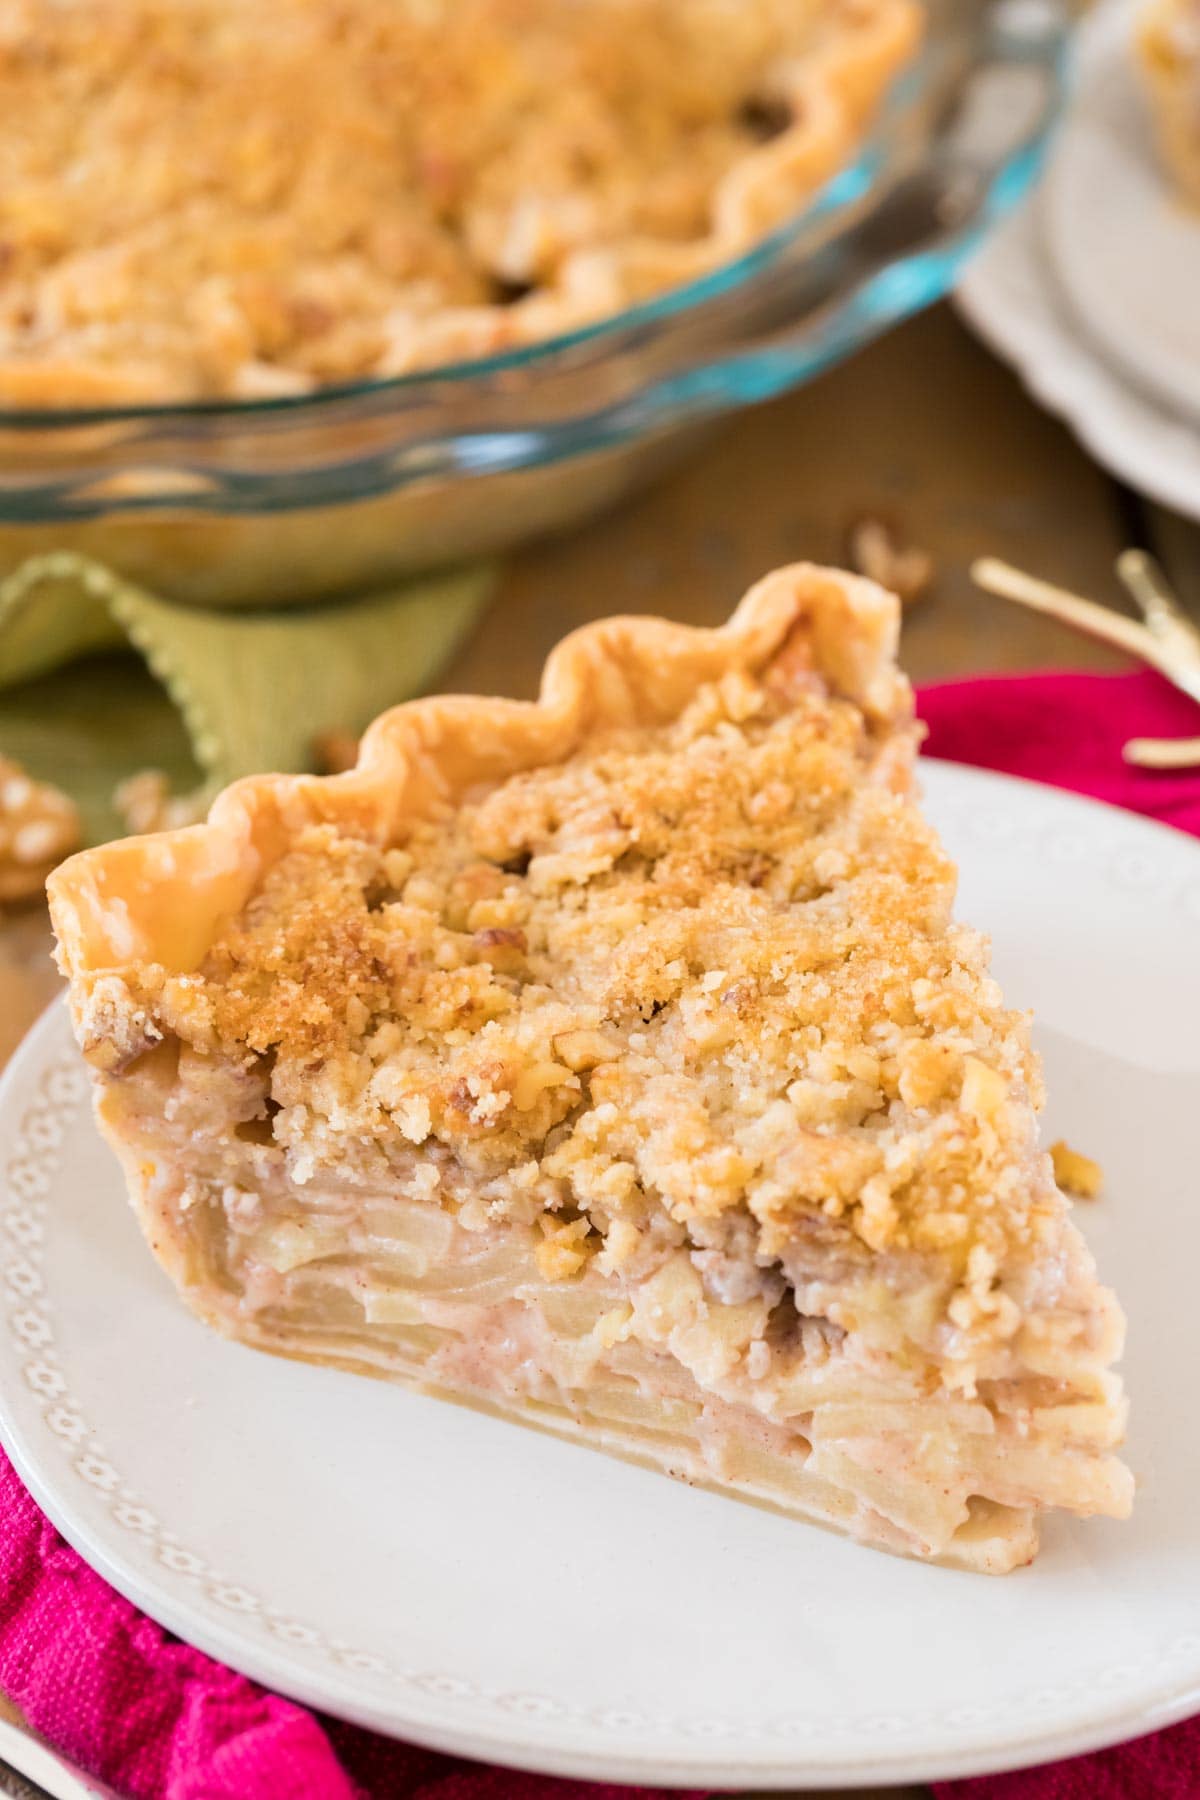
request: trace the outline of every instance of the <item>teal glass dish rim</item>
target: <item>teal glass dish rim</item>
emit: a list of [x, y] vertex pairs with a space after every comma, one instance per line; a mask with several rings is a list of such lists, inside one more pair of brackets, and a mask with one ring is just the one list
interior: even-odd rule
[[868, 191], [882, 163], [878, 131], [855, 161], [839, 172], [803, 211], [759, 241], [738, 258], [621, 311], [564, 332], [482, 357], [419, 368], [402, 374], [326, 385], [302, 392], [247, 400], [214, 398], [183, 402], [157, 402], [105, 407], [0, 408], [0, 430], [36, 430], [129, 421], [212, 420], [248, 424], [274, 416], [319, 415], [349, 401], [369, 399], [385, 402], [436, 384], [463, 383], [530, 368], [563, 355], [653, 325], [733, 291], [771, 267], [813, 223], [832, 216]]
[[[937, 169], [945, 190], [928, 207], [950, 206], [954, 180], [972, 179], [972, 202], [942, 230], [928, 227], [870, 265], [860, 247], [896, 194], [893, 181], [920, 112], [946, 103], [946, 46], [935, 25], [915, 63], [899, 78], [864, 149], [800, 213], [731, 262], [637, 305], [564, 334], [480, 359], [257, 401], [220, 400], [104, 408], [0, 410], [0, 522], [44, 524], [143, 513], [238, 515], [291, 511], [376, 498], [407, 486], [519, 472], [610, 451], [782, 395], [949, 291], [961, 265], [986, 231], [1021, 198], [1032, 180], [1062, 96], [1068, 24], [1064, 0], [930, 0], [931, 17], [971, 46], [962, 86], [979, 77], [1032, 71], [1041, 84], [1031, 119], [999, 147], [957, 167], [945, 159], [951, 129], [938, 119], [903, 181], [915, 189]], [[816, 288], [798, 322], [785, 315], [788, 284], [840, 258], [851, 272]], [[772, 285], [785, 293], [785, 314], [746, 343], [739, 327]]]

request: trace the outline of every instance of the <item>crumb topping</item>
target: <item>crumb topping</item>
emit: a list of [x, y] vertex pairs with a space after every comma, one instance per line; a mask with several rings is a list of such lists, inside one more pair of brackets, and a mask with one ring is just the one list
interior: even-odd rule
[[598, 734], [566, 762], [518, 775], [412, 827], [404, 841], [383, 849], [318, 825], [301, 834], [195, 975], [142, 979], [154, 1021], [202, 1053], [258, 1067], [269, 1081], [274, 1131], [298, 1180], [326, 1170], [367, 1181], [401, 1155], [435, 1167], [446, 1204], [484, 1203], [491, 1216], [546, 1217], [543, 1271], [566, 1279], [596, 1253], [613, 1269], [635, 1261], [642, 1236], [665, 1226], [700, 1252], [766, 1266], [832, 1247], [851, 1260], [882, 1252], [934, 1255], [950, 1268], [959, 1330], [1015, 1331], [1018, 1309], [995, 1289], [1007, 1256], [1057, 1226], [1061, 1205], [1032, 1137], [1041, 1081], [1023, 1018], [1003, 1008], [980, 936], [951, 922], [955, 870], [907, 792], [914, 729], [881, 733], [813, 678], [784, 683], [734, 673], [703, 689], [675, 723]]
[[[264, 8], [228, 0], [9, 0], [0, 13], [0, 90], [8, 116], [22, 121], [0, 144], [0, 362], [8, 395], [27, 404], [285, 393], [492, 349], [555, 328], [539, 314], [537, 290], [553, 288], [569, 257], [622, 241], [672, 247], [712, 233], [714, 197], [724, 176], [789, 126], [799, 65], [835, 37], [869, 27], [880, 0], [484, 0], [279, 0]], [[587, 268], [557, 298], [586, 316], [641, 295], [586, 294]], [[803, 198], [805, 174], [799, 165], [753, 232], [765, 231]], [[449, 311], [461, 337], [428, 340], [428, 322]], [[642, 272], [646, 291], [679, 279], [669, 264]], [[904, 23], [908, 0], [887, 0]], [[471, 343], [471, 320], [491, 334]]]

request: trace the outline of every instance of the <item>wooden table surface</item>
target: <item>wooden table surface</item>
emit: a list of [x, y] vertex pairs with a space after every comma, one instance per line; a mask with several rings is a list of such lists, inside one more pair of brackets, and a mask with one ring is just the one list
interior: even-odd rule
[[[1178, 586], [1200, 618], [1200, 532], [1121, 491], [943, 307], [919, 319], [795, 396], [744, 415], [689, 464], [648, 493], [568, 538], [535, 546], [511, 560], [489, 616], [443, 680], [446, 688], [530, 696], [547, 651], [567, 629], [614, 611], [660, 612], [690, 622], [718, 624], [752, 582], [776, 565], [799, 558], [842, 562], [848, 528], [863, 515], [886, 516], [936, 560], [935, 583], [905, 619], [903, 657], [914, 679], [926, 681], [973, 672], [1050, 666], [1119, 667], [1119, 658], [1055, 625], [983, 596], [972, 588], [967, 570], [975, 556], [993, 554], [1108, 603], [1121, 602], [1112, 564], [1120, 548], [1137, 541], [1158, 549]], [[0, 919], [0, 1063], [57, 987], [44, 915], [35, 908]]]

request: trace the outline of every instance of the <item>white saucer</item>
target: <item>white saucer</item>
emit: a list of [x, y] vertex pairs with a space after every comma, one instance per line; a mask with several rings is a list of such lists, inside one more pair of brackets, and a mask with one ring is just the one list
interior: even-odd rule
[[1182, 514], [1200, 522], [1200, 432], [1181, 417], [1166, 411], [1105, 363], [1088, 341], [1059, 293], [1048, 268], [1039, 235], [1035, 205], [1029, 205], [1001, 225], [970, 264], [956, 291], [957, 302], [971, 325], [990, 346], [1015, 367], [1034, 398], [1065, 420], [1095, 459], [1130, 486]]
[[1041, 198], [1045, 247], [1065, 297], [1102, 355], [1166, 408], [1200, 422], [1200, 215], [1184, 207], [1172, 192], [1157, 159], [1147, 104], [1138, 83], [1131, 43], [1137, 8], [1130, 0], [1109, 0], [1080, 32], [1076, 52], [1074, 96], [1050, 158]]
[[916, 1566], [522, 1429], [353, 1376], [277, 1361], [217, 1339], [184, 1312], [140, 1239], [114, 1163], [90, 1123], [84, 1072], [56, 1006], [17, 1054], [0, 1093], [0, 1437], [32, 1491], [71, 1541], [111, 1582], [178, 1634], [290, 1695], [399, 1736], [510, 1764], [613, 1780], [759, 1789], [913, 1781], [1040, 1762], [1142, 1732], [1200, 1708], [1200, 1442], [1193, 1389], [1200, 1369], [1200, 1215], [1194, 1124], [1200, 1108], [1200, 847], [1190, 839], [1049, 790], [936, 763], [925, 770], [930, 810], [962, 868], [962, 913], [994, 931], [997, 971], [1014, 1003], [1037, 1007], [1051, 1095], [1046, 1130], [1101, 1159], [1108, 1191], [1078, 1216], [1129, 1312], [1133, 1430], [1128, 1454], [1141, 1490], [1132, 1522], [1051, 1520], [1034, 1567], [1000, 1580]]
[[[1200, 351], [1184, 353], [1200, 333], [1200, 275], [1188, 275], [1200, 227], [1168, 200], [1138, 110], [1129, 42], [1132, 0], [1110, 0], [1078, 31], [1078, 95], [1060, 132], [1042, 188], [992, 234], [960, 279], [955, 298], [970, 323], [997, 353], [1013, 364], [1035, 398], [1066, 421], [1094, 457], [1127, 484], [1182, 514], [1200, 521], [1200, 428], [1184, 412], [1190, 396], [1200, 402]], [[1164, 293], [1154, 293], [1159, 268]]]

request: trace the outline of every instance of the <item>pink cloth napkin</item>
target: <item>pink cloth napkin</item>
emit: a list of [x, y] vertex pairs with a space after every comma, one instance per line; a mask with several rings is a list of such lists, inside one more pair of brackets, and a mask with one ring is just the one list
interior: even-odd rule
[[953, 682], [924, 689], [919, 696], [920, 711], [930, 730], [924, 753], [1045, 782], [1139, 812], [1200, 836], [1200, 768], [1169, 773], [1139, 769], [1122, 762], [1121, 747], [1132, 737], [1200, 737], [1200, 708], [1153, 672], [1140, 672], [1122, 676], [1044, 673]]
[[[513, 1773], [398, 1744], [321, 1717], [267, 1691], [170, 1637], [107, 1586], [57, 1535], [0, 1453], [0, 1686], [46, 1738], [120, 1792], [142, 1800], [480, 1800], [600, 1800], [632, 1790]], [[1054, 674], [958, 683], [926, 690], [921, 699], [932, 754], [1045, 780], [1124, 805], [1200, 834], [1200, 770], [1160, 775], [1125, 768], [1120, 746], [1130, 735], [1187, 736], [1200, 730], [1200, 712], [1155, 676], [1093, 677]], [[941, 1800], [1181, 1800], [1200, 1795], [1200, 1723], [1198, 1719], [1107, 1753], [1023, 1774], [939, 1786]]]
[[[1200, 836], [1200, 768], [1168, 773], [1141, 770], [1122, 763], [1121, 746], [1133, 736], [1190, 737], [1200, 734], [1200, 709], [1152, 672], [1117, 677], [1049, 674], [952, 683], [924, 691], [920, 708], [930, 730], [926, 753], [1042, 780], [1134, 810]], [[1110, 1750], [1035, 1769], [971, 1781], [934, 1784], [937, 1800], [1197, 1800], [1200, 1795], [1200, 1717]]]

